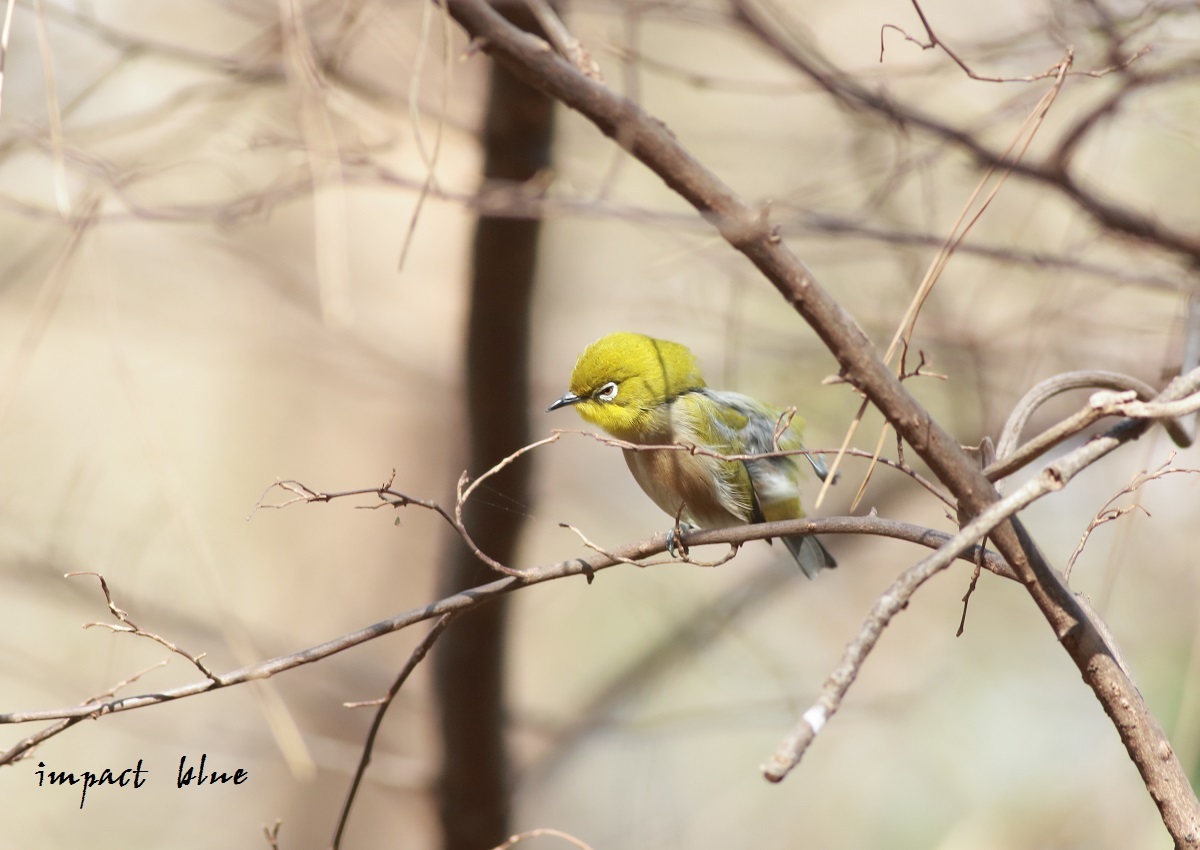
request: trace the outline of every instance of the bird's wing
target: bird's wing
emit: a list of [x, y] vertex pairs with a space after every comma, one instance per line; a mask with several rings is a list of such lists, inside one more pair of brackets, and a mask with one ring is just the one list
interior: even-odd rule
[[[761, 454], [802, 449], [800, 433], [804, 422], [798, 417], [787, 418], [784, 413], [743, 394], [704, 388], [696, 392], [707, 400], [715, 411], [714, 418], [722, 432], [722, 441], [737, 448], [730, 454]], [[778, 447], [775, 442], [778, 434]]]
[[[741, 449], [727, 454], [769, 454], [774, 452], [803, 450], [800, 433], [803, 423], [797, 416], [787, 420], [782, 412], [741, 394], [704, 389], [700, 391], [723, 413], [715, 418], [719, 425], [730, 430], [725, 441]], [[794, 455], [747, 460], [742, 462], [751, 480], [753, 521], [772, 521], [805, 517], [800, 498], [800, 481], [802, 473]], [[810, 578], [822, 569], [836, 567], [836, 561], [814, 534], [781, 538], [801, 568]], [[805, 457], [823, 479], [828, 473], [823, 461], [806, 453]]]
[[[788, 416], [786, 412], [778, 410], [739, 393], [705, 390], [706, 393], [720, 400], [723, 405], [741, 412], [748, 420], [743, 433], [747, 448], [744, 453], [769, 453], [777, 451], [805, 451], [801, 436], [805, 421], [797, 415]], [[803, 456], [812, 467], [817, 476], [824, 482], [830, 471], [822, 457], [804, 452]]]
[[[717, 413], [712, 417], [722, 433], [721, 442], [731, 447], [732, 451], [721, 450], [727, 454], [762, 454], [801, 449], [799, 424], [794, 418], [790, 423], [783, 418], [783, 413], [742, 394], [704, 389], [698, 392], [706, 397]], [[742, 461], [752, 482], [753, 500], [752, 518], [774, 520], [803, 517], [800, 501], [800, 471], [791, 457], [768, 457], [760, 460]]]
[[[776, 412], [749, 397], [735, 393], [705, 389], [694, 392], [693, 408], [700, 414], [698, 444], [724, 455], [764, 454], [774, 451]], [[726, 477], [740, 479], [738, 496], [746, 508], [740, 514], [746, 522], [800, 516], [798, 473], [790, 458], [780, 457], [746, 461], [722, 462], [721, 466]]]

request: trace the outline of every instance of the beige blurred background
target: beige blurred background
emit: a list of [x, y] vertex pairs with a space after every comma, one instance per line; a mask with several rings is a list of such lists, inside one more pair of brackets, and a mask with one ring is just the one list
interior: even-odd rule
[[[0, 713], [71, 706], [168, 656], [158, 644], [80, 625], [110, 619], [95, 580], [63, 573], [101, 571], [129, 616], [223, 670], [304, 648], [432, 600], [445, 529], [431, 513], [356, 510], [353, 501], [253, 512], [262, 492], [279, 477], [326, 491], [373, 487], [396, 471], [396, 489], [449, 504], [462, 466], [463, 316], [485, 57], [467, 53], [463, 35], [418, 2], [45, 2], [15, 5], [0, 124]], [[1119, 848], [1168, 846], [1168, 838], [1113, 729], [1028, 599], [1014, 586], [985, 574], [971, 604], [965, 636], [954, 638], [970, 570], [956, 567], [930, 584], [888, 631], [841, 710], [788, 781], [771, 787], [757, 769], [812, 699], [878, 593], [921, 553], [904, 543], [835, 538], [841, 569], [807, 583], [778, 548], [755, 544], [717, 571], [681, 566], [618, 569], [521, 591], [513, 615], [510, 732], [517, 755], [515, 828], [562, 828], [597, 848]], [[945, 145], [842, 112], [735, 26], [720, 3], [629, 6], [589, 3], [565, 15], [614, 86], [631, 92], [740, 193], [771, 206], [795, 250], [883, 348], [980, 173]], [[341, 704], [380, 696], [422, 633], [421, 626], [260, 683], [82, 723], [0, 772], [1, 846], [266, 847], [261, 828], [281, 819], [281, 847], [327, 846], [371, 717]], [[655, 179], [574, 114], [561, 113], [533, 328], [534, 436], [580, 424], [570, 411], [544, 416], [584, 344], [614, 329], [636, 329], [689, 344], [714, 384], [801, 408], [812, 447], [837, 447], [858, 404], [847, 388], [820, 383], [837, 365], [771, 288]], [[1010, 180], [969, 240], [998, 256], [957, 255], [926, 306], [913, 342], [948, 379], [915, 379], [911, 387], [966, 445], [995, 434], [1022, 391], [1053, 372], [1093, 367], [1132, 373], [1158, 386], [1178, 367], [1188, 278], [1175, 260], [1100, 231], [1056, 193]], [[1176, 474], [1146, 485], [1136, 512], [1095, 532], [1071, 579], [1104, 613], [1142, 691], [1192, 772], [1200, 759], [1194, 526], [1200, 509], [1200, 475]], [[973, 83], [941, 55], [890, 36], [878, 63], [881, 25], [917, 26], [910, 6], [861, 0], [839, 6], [790, 5], [826, 54], [879, 89], [1005, 146], [1048, 85]], [[613, 450], [578, 436], [537, 452], [533, 502], [495, 505], [525, 524], [522, 567], [583, 553], [565, 521], [607, 546], [665, 530]], [[1079, 152], [1079, 166], [1111, 196], [1194, 233], [1198, 184], [1195, 86], [1155, 89], [1132, 101]], [[403, 690], [385, 725], [345, 847], [435, 848], [437, 753], [425, 670]], [[1077, 42], [1080, 68], [1107, 64], [1076, 5], [928, 3], [926, 14], [992, 74], [1038, 74]], [[1052, 562], [1063, 567], [1089, 520], [1137, 471], [1165, 463], [1172, 447], [1158, 432], [1112, 457], [1024, 515]], [[859, 509], [951, 530], [944, 508], [900, 476], [878, 469]], [[625, 682], [621, 673], [712, 604], [718, 609], [750, 582], [769, 588], [645, 676]], [[144, 789], [93, 788], [81, 812], [77, 789], [38, 787], [35, 770], [123, 769], [142, 759], [150, 773]], [[1195, 9], [1168, 13], [1138, 33], [1160, 62], [1195, 54]], [[1109, 89], [1108, 79], [1071, 78], [1042, 133], [1058, 133]], [[245, 786], [175, 789], [180, 755], [250, 772]], [[152, 692], [198, 679], [177, 656], [121, 693]], [[845, 513], [864, 468], [852, 461], [822, 514]], [[398, 267], [435, 146], [434, 181]], [[880, 423], [869, 415], [855, 443], [873, 449]], [[3, 726], [4, 750], [41, 726]], [[1074, 409], [1082, 396], [1052, 406], [1037, 424]], [[1195, 448], [1176, 457], [1176, 467], [1200, 467]]]

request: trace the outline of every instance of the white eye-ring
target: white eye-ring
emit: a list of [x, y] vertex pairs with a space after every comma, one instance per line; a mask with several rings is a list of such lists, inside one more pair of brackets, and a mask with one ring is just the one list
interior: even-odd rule
[[605, 384], [594, 393], [594, 397], [601, 401], [610, 402], [616, 397], [618, 388], [616, 383], [611, 381]]

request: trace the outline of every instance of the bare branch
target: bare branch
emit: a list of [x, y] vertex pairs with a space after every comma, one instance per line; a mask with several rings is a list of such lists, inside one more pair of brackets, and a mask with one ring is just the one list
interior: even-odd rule
[[[864, 662], [893, 618], [907, 607], [915, 591], [930, 578], [942, 570], [976, 541], [980, 540], [1022, 509], [1047, 494], [1061, 490], [1078, 473], [1110, 452], [1130, 436], [1129, 431], [1138, 424], [1127, 419], [1101, 437], [1079, 448], [1046, 467], [1038, 476], [1007, 497], [991, 504], [934, 553], [908, 569], [877, 599], [861, 629], [845, 651], [841, 660], [824, 685], [816, 702], [803, 715], [800, 721], [763, 768], [765, 777], [774, 782], [781, 781], [796, 766], [823, 726], [837, 710]], [[1110, 639], [1106, 628], [1103, 639]]]
[[[1081, 432], [1100, 419], [1116, 415], [1165, 421], [1164, 426], [1176, 444], [1185, 447], [1191, 444], [1192, 436], [1178, 418], [1200, 409], [1200, 395], [1192, 395], [1200, 391], [1200, 370], [1192, 369], [1184, 390], [1192, 397], [1178, 399], [1165, 405], [1138, 405], [1133, 399], [1149, 400], [1156, 396], [1156, 390], [1138, 379], [1117, 373], [1094, 370], [1065, 373], [1051, 377], [1029, 390], [1014, 409], [1005, 425], [996, 449], [998, 460], [986, 468], [985, 473], [992, 482], [1005, 477], [1070, 437]], [[1117, 393], [1095, 393], [1084, 408], [1041, 434], [1018, 449], [1013, 448], [1029, 419], [1037, 408], [1056, 395], [1078, 388], [1106, 388], [1123, 392]]]
[[[781, 7], [767, 0], [733, 0], [738, 19], [769, 48], [839, 102], [852, 109], [866, 109], [903, 128], [915, 128], [952, 144], [974, 157], [981, 165], [1010, 167], [1013, 173], [1060, 193], [1101, 226], [1113, 232], [1124, 234], [1177, 254], [1190, 263], [1200, 262], [1200, 240], [1194, 233], [1170, 227], [1151, 213], [1142, 213], [1102, 196], [1056, 165], [1052, 156], [1048, 163], [1011, 163], [972, 132], [913, 107], [899, 103], [885, 92], [869, 88], [824, 59], [799, 48], [789, 36], [789, 29], [795, 26]], [[1136, 51], [1133, 58], [1144, 55], [1145, 51]]]
[[978, 562], [972, 574], [967, 590], [962, 598], [963, 607], [958, 627], [955, 636], [960, 638], [965, 630], [965, 623], [970, 600], [976, 589], [982, 571], [981, 566]]
[[[686, 547], [680, 544], [679, 549], [683, 551], [682, 555], [657, 561], [639, 561], [623, 558], [619, 558], [612, 553], [590, 540], [581, 530], [572, 525], [565, 523], [559, 523], [559, 527], [569, 530], [574, 533], [587, 548], [623, 563], [642, 568], [675, 562], [709, 568], [722, 565], [733, 559], [738, 551], [738, 547], [732, 544], [728, 553], [721, 558], [714, 561], [700, 561], [692, 559], [687, 553]], [[677, 521], [671, 532], [676, 540], [683, 536], [682, 528]]]
[[[562, 434], [555, 431], [551, 436], [522, 447], [497, 463], [472, 482], [464, 471], [459, 479], [456, 490], [456, 501], [453, 514], [434, 501], [416, 498], [390, 489], [396, 473], [394, 469], [388, 480], [378, 487], [330, 493], [315, 491], [295, 480], [280, 480], [267, 487], [256, 503], [247, 520], [259, 509], [281, 509], [297, 503], [329, 502], [335, 499], [371, 494], [377, 495], [381, 502], [373, 507], [403, 507], [411, 505], [435, 512], [454, 528], [476, 558], [496, 571], [507, 575], [520, 577], [524, 574], [498, 562], [479, 548], [466, 528], [463, 516], [464, 507], [479, 485], [499, 472], [526, 453], [542, 446], [557, 442]], [[277, 504], [266, 504], [266, 497], [275, 487], [294, 494], [295, 496]]]
[[[1011, 77], [1000, 77], [983, 75], [976, 72], [934, 33], [932, 26], [917, 0], [911, 1], [925, 31], [928, 41], [924, 42], [910, 35], [897, 25], [886, 24], [881, 28], [880, 39], [880, 63], [884, 59], [884, 33], [889, 29], [899, 32], [905, 40], [918, 46], [924, 51], [938, 47], [970, 78], [982, 82], [1033, 82], [1057, 76], [1060, 72], [1060, 66], [1056, 65], [1045, 71], [1031, 75]], [[1148, 47], [1144, 47], [1131, 55], [1107, 67], [1094, 70], [1073, 72], [1087, 76], [1100, 77], [1125, 68], [1150, 51]]]
[[1082, 535], [1079, 543], [1068, 559], [1064, 574], [1065, 579], [1069, 581], [1076, 561], [1082, 553], [1092, 533], [1102, 525], [1115, 520], [1135, 510], [1139, 510], [1149, 516], [1149, 512], [1136, 501], [1118, 508], [1113, 508], [1113, 503], [1121, 497], [1136, 493], [1148, 482], [1166, 477], [1167, 475], [1181, 473], [1200, 473], [1200, 469], [1171, 467], [1175, 456], [1173, 451], [1166, 461], [1152, 472], [1141, 471], [1135, 474], [1130, 483], [1117, 492], [1106, 502], [1089, 523]]
[[[80, 705], [56, 709], [0, 713], [0, 725], [48, 721], [59, 721], [0, 754], [0, 764], [12, 763], [37, 744], [85, 719], [137, 709], [266, 678], [306, 665], [426, 620], [470, 609], [523, 586], [578, 576], [590, 577], [613, 566], [658, 555], [666, 551], [666, 534], [660, 534], [644, 541], [618, 547], [608, 554], [577, 558], [543, 565], [522, 571], [519, 577], [507, 576], [413, 609], [314, 646], [171, 689], [110, 699], [108, 694]], [[839, 517], [791, 520], [719, 529], [687, 531], [683, 536], [689, 546], [716, 544], [739, 545], [750, 541], [799, 534], [865, 534], [885, 536], [935, 549], [951, 538], [947, 533], [903, 522], [872, 517]], [[994, 552], [983, 553], [986, 568], [1002, 577], [1015, 578], [1013, 571]], [[963, 554], [962, 560], [972, 561], [977, 553], [970, 551]]]
[[331, 844], [333, 850], [340, 848], [353, 804], [371, 758], [376, 739], [383, 720], [394, 699], [411, 674], [425, 657], [443, 631], [450, 625], [460, 612], [450, 612], [441, 616], [411, 653], [384, 697], [375, 702], [378, 706], [360, 756], [359, 762], [339, 815], [338, 823]]
[[100, 573], [88, 571], [78, 571], [65, 574], [67, 578], [86, 575], [97, 577], [109, 610], [120, 624], [101, 623], [97, 622], [84, 624], [85, 629], [93, 627], [106, 628], [115, 633], [127, 633], [152, 640], [170, 651], [186, 659], [208, 678], [215, 682], [217, 677], [203, 664], [203, 659], [207, 653], [196, 655], [186, 652], [173, 643], [158, 635], [142, 628], [133, 623], [126, 612], [115, 605], [106, 580]]

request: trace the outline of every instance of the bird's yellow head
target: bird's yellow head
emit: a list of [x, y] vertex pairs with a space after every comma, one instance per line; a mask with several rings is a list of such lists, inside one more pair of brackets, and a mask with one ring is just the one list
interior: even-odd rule
[[570, 391], [550, 406], [549, 411], [573, 404], [582, 417], [615, 437], [632, 442], [651, 442], [663, 427], [666, 403], [681, 393], [706, 386], [695, 358], [685, 346], [635, 333], [617, 332], [604, 337], [587, 347], [577, 361], [570, 380]]

